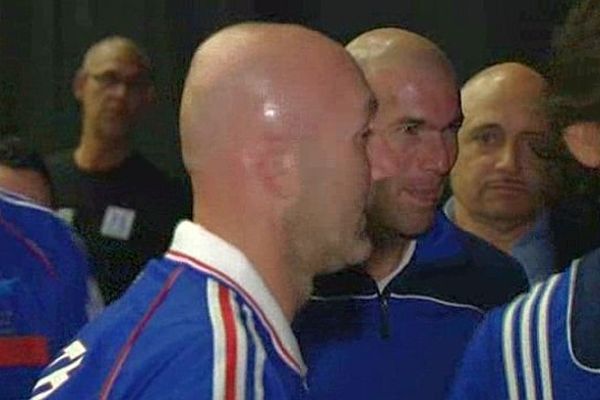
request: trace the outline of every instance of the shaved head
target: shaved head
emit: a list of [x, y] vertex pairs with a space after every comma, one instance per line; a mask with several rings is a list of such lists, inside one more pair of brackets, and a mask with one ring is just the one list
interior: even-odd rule
[[469, 115], [472, 106], [481, 106], [481, 102], [493, 98], [502, 97], [520, 100], [535, 98], [538, 103], [541, 99], [541, 95], [545, 90], [547, 85], [543, 76], [533, 69], [520, 63], [510, 62], [491, 66], [479, 72], [465, 83], [462, 89], [461, 94], [464, 114]]
[[363, 33], [347, 44], [346, 48], [361, 67], [367, 78], [381, 69], [403, 66], [410, 68], [427, 66], [444, 68], [449, 71], [453, 71], [451, 64], [439, 47], [428, 39], [415, 33], [397, 28], [380, 28]]
[[[181, 105], [180, 122], [185, 165], [191, 170], [215, 153], [213, 146], [254, 139], [250, 137], [255, 134], [278, 136], [282, 139], [290, 139], [295, 135], [306, 135], [316, 132], [317, 128], [314, 124], [321, 121], [310, 113], [316, 112], [323, 115], [328, 109], [315, 110], [316, 103], [335, 103], [335, 91], [326, 91], [321, 89], [339, 84], [348, 84], [352, 88], [357, 69], [340, 46], [324, 36], [301, 26], [247, 23], [227, 28], [219, 32], [202, 44], [194, 55], [186, 82]], [[332, 69], [347, 72], [330, 82]], [[320, 62], [307, 62], [310, 58]]]
[[454, 162], [456, 153], [455, 132], [462, 119], [460, 108], [459, 90], [453, 68], [445, 54], [431, 41], [417, 34], [397, 28], [382, 28], [366, 32], [351, 41], [346, 47], [364, 72], [367, 80], [375, 94], [379, 105], [373, 124], [373, 138], [370, 148], [372, 161], [373, 199], [369, 207], [369, 230], [375, 241], [400, 243], [427, 230], [433, 222], [437, 204], [441, 195], [445, 178]]
[[[77, 163], [85, 169], [106, 169], [122, 161], [130, 153], [130, 133], [153, 102], [154, 98], [154, 89], [150, 75], [150, 61], [138, 45], [130, 39], [118, 36], [110, 36], [92, 45], [85, 54], [82, 63], [73, 80], [73, 94], [80, 104], [82, 111], [82, 128]], [[93, 152], [102, 155], [87, 157]], [[97, 162], [102, 159], [102, 163]]]
[[494, 65], [481, 71], [466, 82], [461, 92], [465, 120], [459, 134], [459, 156], [451, 174], [451, 185], [455, 200], [455, 220], [462, 228], [482, 237], [504, 251], [510, 252], [513, 244], [522, 232], [526, 232], [532, 225], [552, 193], [555, 185], [551, 165], [544, 162], [535, 151], [544, 142], [548, 132], [547, 118], [543, 110], [542, 102], [546, 93], [546, 82], [543, 76], [533, 69], [518, 63], [511, 62]]
[[364, 210], [370, 182], [366, 147], [369, 125], [375, 107], [375, 100], [359, 68], [342, 46], [319, 33], [296, 25], [247, 23], [230, 27], [218, 32], [200, 45], [193, 57], [183, 92], [180, 114], [180, 126], [183, 160], [191, 179], [194, 192], [194, 219], [251, 253], [254, 247], [258, 264], [266, 251], [285, 253], [286, 264], [302, 277], [301, 297], [305, 299], [313, 275], [326, 269], [362, 261], [369, 254], [370, 244], [365, 234], [366, 220]]
[[98, 63], [109, 57], [114, 57], [114, 54], [118, 54], [122, 58], [135, 62], [144, 69], [150, 70], [150, 61], [148, 57], [140, 47], [131, 39], [119, 36], [111, 36], [101, 40], [90, 47], [85, 53], [82, 64], [83, 71], [90, 71]]

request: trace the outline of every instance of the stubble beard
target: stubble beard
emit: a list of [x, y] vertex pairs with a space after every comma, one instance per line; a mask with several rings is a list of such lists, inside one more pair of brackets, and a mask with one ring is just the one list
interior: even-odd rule
[[429, 230], [433, 225], [435, 218], [435, 209], [431, 210], [424, 210], [418, 213], [411, 213], [389, 206], [390, 202], [383, 202], [383, 206], [376, 203], [372, 204], [367, 213], [367, 232], [373, 242], [374, 248], [387, 248], [399, 242], [412, 239], [421, 234]]

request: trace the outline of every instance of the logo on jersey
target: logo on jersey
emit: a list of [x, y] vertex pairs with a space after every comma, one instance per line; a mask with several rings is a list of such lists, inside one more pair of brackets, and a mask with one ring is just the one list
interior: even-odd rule
[[47, 398], [64, 384], [70, 377], [73, 371], [77, 369], [81, 364], [87, 350], [81, 341], [77, 340], [64, 349], [59, 357], [54, 360], [47, 368], [48, 373], [38, 381], [33, 391], [33, 396], [30, 400], [43, 400]]

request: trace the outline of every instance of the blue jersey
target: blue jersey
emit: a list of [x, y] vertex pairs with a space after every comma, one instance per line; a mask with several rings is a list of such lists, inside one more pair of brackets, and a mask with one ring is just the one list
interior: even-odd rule
[[83, 329], [78, 336], [46, 370], [36, 385], [32, 399], [127, 399], [215, 399], [224, 400], [247, 399], [298, 399], [303, 398], [305, 367], [288, 321], [258, 274], [243, 254], [229, 244], [198, 225], [185, 221], [177, 227], [172, 246], [165, 257], [149, 262], [140, 276], [123, 297], [112, 305], [99, 317]]
[[19, 399], [28, 398], [37, 377], [55, 354], [74, 337], [77, 332], [87, 321], [86, 311], [87, 297], [86, 279], [88, 275], [87, 260], [75, 241], [69, 228], [49, 210], [31, 203], [16, 195], [0, 190], [0, 399]]
[[600, 310], [598, 306], [598, 294], [600, 290], [600, 251], [596, 250], [579, 261], [575, 261], [570, 269], [561, 274], [554, 275], [546, 281], [535, 286], [529, 294], [521, 296], [509, 305], [491, 312], [478, 330], [467, 350], [449, 399], [463, 400], [476, 399], [494, 400], [538, 399], [549, 400], [600, 400]]
[[308, 379], [311, 399], [401, 399], [418, 400], [441, 399], [446, 394], [463, 351], [486, 309], [507, 302], [518, 293], [527, 289], [527, 279], [520, 265], [482, 241], [456, 227], [440, 214], [430, 232], [417, 240], [415, 253], [407, 266], [380, 291], [375, 281], [360, 267], [353, 267], [339, 273], [322, 277], [315, 282], [315, 296], [297, 318], [294, 325], [309, 370]]

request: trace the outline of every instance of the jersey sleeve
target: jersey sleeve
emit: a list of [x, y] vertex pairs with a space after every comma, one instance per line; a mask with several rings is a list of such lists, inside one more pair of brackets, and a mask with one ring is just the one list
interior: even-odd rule
[[490, 312], [482, 322], [468, 345], [457, 373], [448, 398], [450, 400], [480, 400], [503, 399], [507, 398], [504, 388], [504, 381], [502, 351], [502, 317], [505, 313], [505, 307]]
[[89, 280], [91, 275], [87, 254], [79, 244], [72, 230], [65, 224], [56, 218], [54, 229], [56, 241], [49, 253], [53, 263], [56, 267], [62, 291], [60, 303], [60, 323], [62, 327], [61, 338], [57, 341], [58, 349], [68, 344], [78, 332], [90, 319], [90, 310], [93, 308], [97, 310], [101, 305], [93, 303], [94, 301], [90, 294]]

